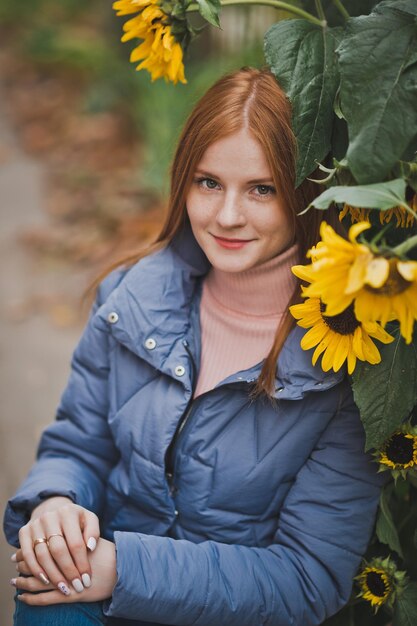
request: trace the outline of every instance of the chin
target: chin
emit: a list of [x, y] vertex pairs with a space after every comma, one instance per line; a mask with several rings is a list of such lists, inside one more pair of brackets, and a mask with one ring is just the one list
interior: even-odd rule
[[224, 272], [237, 273], [249, 270], [256, 264], [248, 261], [239, 261], [238, 259], [228, 260], [222, 260], [217, 257], [213, 259], [208, 258], [210, 262], [214, 268]]

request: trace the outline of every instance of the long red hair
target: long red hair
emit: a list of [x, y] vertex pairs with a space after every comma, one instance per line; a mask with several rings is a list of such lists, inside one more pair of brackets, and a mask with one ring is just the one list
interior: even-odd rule
[[[291, 106], [284, 92], [269, 69], [257, 69], [245, 67], [221, 77], [198, 101], [187, 120], [180, 136], [171, 169], [171, 181], [167, 215], [158, 237], [147, 249], [122, 260], [108, 269], [106, 273], [120, 265], [132, 265], [141, 258], [169, 244], [187, 221], [186, 199], [194, 173], [207, 148], [216, 141], [239, 130], [245, 126], [259, 142], [265, 153], [277, 191], [283, 200], [299, 250], [299, 261], [304, 262], [307, 250], [317, 243], [320, 237], [319, 229], [323, 213], [312, 209], [303, 215], [298, 215], [318, 194], [318, 186], [306, 179], [296, 190], [295, 185], [295, 167], [297, 155], [296, 141], [291, 127]], [[295, 322], [288, 311], [278, 327], [273, 345], [264, 363], [256, 388], [255, 393], [266, 392], [269, 396], [274, 390], [277, 358], [286, 339]], [[287, 305], [300, 301], [300, 290], [298, 285]], [[336, 226], [337, 219], [328, 210], [325, 218]]]

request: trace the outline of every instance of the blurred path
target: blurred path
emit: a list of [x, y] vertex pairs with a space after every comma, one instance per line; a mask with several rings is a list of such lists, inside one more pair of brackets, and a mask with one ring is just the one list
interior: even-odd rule
[[[70, 357], [80, 332], [78, 327], [58, 328], [44, 315], [37, 311], [36, 302], [39, 297], [80, 295], [86, 284], [85, 271], [76, 273], [72, 268], [43, 266], [27, 254], [17, 238], [26, 228], [47, 223], [47, 216], [44, 211], [44, 171], [41, 164], [25, 155], [19, 148], [17, 139], [8, 123], [0, 84], [0, 285], [1, 292], [0, 309], [0, 382], [1, 403], [0, 422], [0, 501], [2, 513], [6, 502], [26, 473], [34, 458], [36, 443], [41, 429], [54, 418], [54, 412], [68, 374]], [[1, 531], [0, 547], [0, 625], [7, 626], [11, 625], [12, 607], [12, 590], [8, 581], [16, 573], [10, 559], [13, 550], [6, 544]]]

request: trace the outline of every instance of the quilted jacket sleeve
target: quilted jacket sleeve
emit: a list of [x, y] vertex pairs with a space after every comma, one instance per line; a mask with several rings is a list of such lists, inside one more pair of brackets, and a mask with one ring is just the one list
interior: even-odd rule
[[108, 334], [103, 330], [99, 330], [91, 324], [95, 312], [100, 305], [104, 292], [108, 291], [109, 283], [114, 283], [114, 276], [110, 276], [100, 288], [88, 324], [73, 354], [70, 377], [57, 410], [56, 421], [44, 431], [38, 449], [36, 462], [25, 480], [7, 506], [4, 518], [4, 530], [9, 543], [18, 546], [18, 530], [28, 521], [31, 512], [43, 499], [55, 495], [67, 496], [76, 503], [98, 514], [103, 503], [104, 487], [108, 475], [118, 456], [111, 437], [107, 422], [108, 400]]
[[111, 602], [106, 609], [109, 615], [167, 624], [205, 626], [221, 625], [236, 626], [315, 626], [342, 607], [350, 596], [352, 581], [372, 532], [381, 484], [381, 479], [368, 455], [364, 455], [364, 433], [349, 387], [345, 383], [342, 403], [338, 412], [322, 435], [312, 454], [300, 471], [284, 502], [274, 540], [267, 548], [255, 548], [209, 541], [197, 544], [187, 541], [136, 533], [116, 532], [118, 579]]

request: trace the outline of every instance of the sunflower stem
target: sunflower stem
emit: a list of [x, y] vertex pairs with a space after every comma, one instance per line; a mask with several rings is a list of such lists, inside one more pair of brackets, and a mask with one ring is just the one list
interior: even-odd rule
[[395, 254], [399, 256], [405, 255], [412, 249], [417, 246], [417, 235], [414, 235], [405, 241], [394, 248], [392, 249]]
[[333, 3], [345, 20], [347, 20], [351, 17], [342, 3], [341, 0], [332, 0]]
[[316, 10], [318, 16], [323, 22], [327, 20], [326, 19], [321, 0], [315, 0], [315, 4]]
[[[327, 24], [326, 20], [321, 20], [310, 13], [288, 3], [280, 0], [220, 0], [221, 6], [242, 5], [258, 5], [271, 6], [277, 9], [286, 11], [305, 19], [311, 23], [324, 28]], [[187, 12], [194, 12], [199, 11], [199, 5], [196, 3], [192, 3], [186, 8]]]
[[377, 245], [383, 238], [384, 237], [386, 232], [392, 228], [392, 224], [388, 223], [380, 230], [370, 242], [369, 244], [371, 248], [374, 252], [378, 252]]

